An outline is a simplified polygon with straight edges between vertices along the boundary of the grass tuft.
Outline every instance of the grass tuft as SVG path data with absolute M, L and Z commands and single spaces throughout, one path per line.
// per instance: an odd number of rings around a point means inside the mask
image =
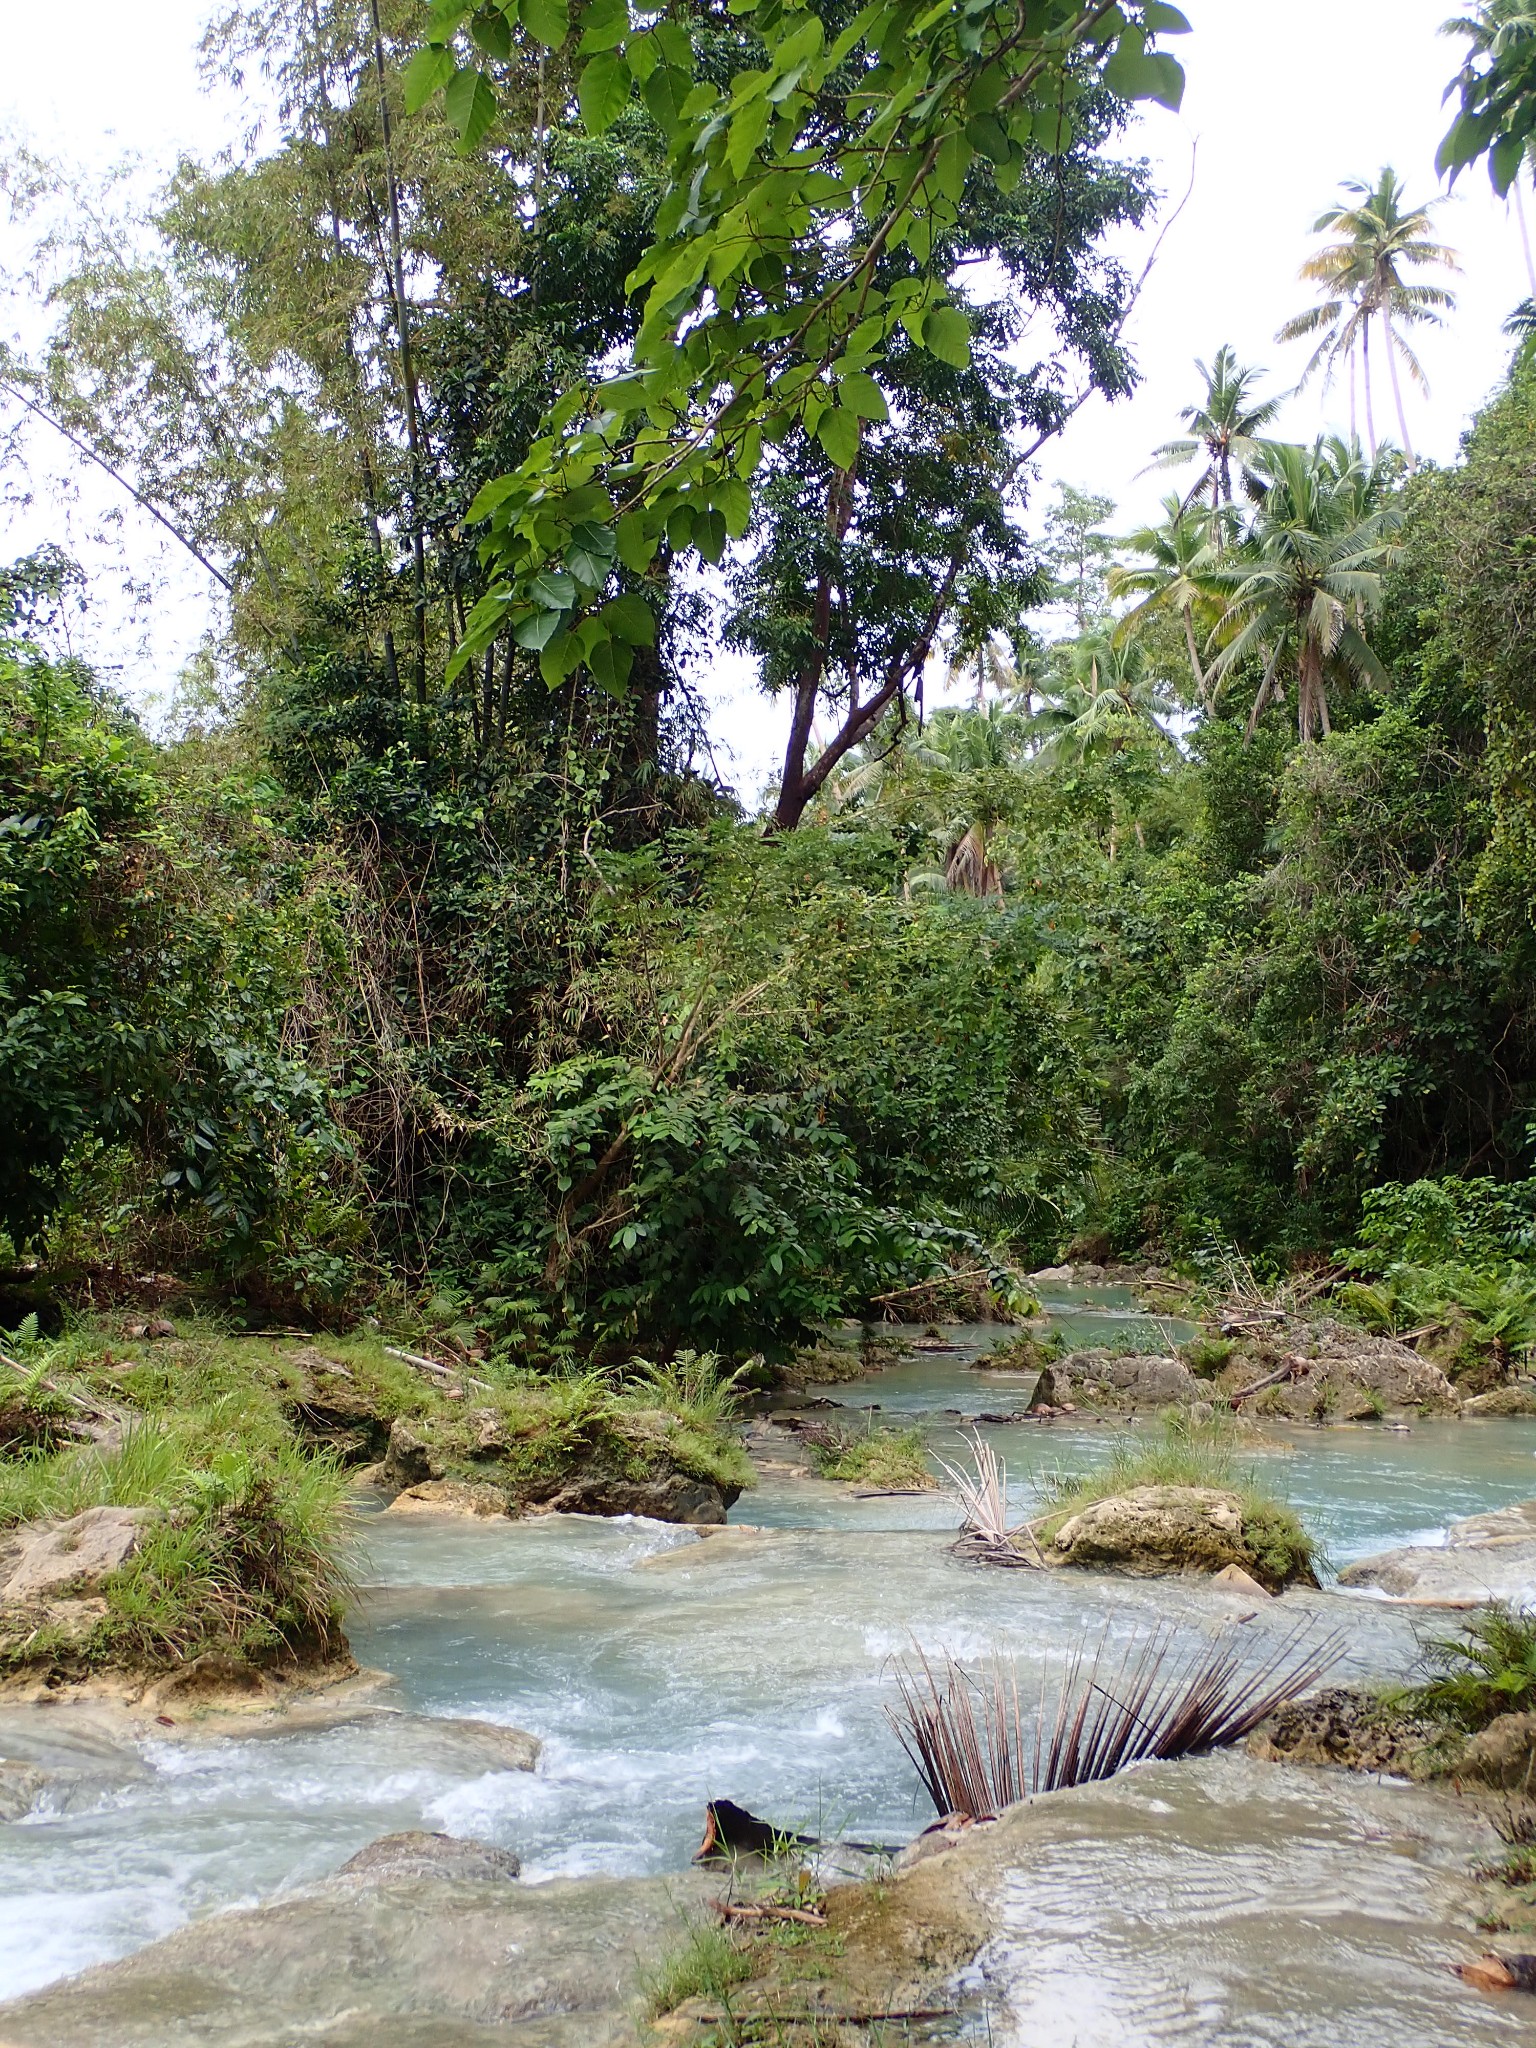
M 650 2017 L 661 2017 L 695 1996 L 725 2001 L 731 1989 L 749 1979 L 753 1965 L 741 1944 L 727 1928 L 709 1922 L 689 1925 L 681 1939 L 641 1973 L 641 1989 Z
M 805 1432 L 804 1440 L 822 1476 L 879 1490 L 902 1491 L 932 1490 L 937 1484 L 928 1463 L 923 1432 L 917 1428 L 898 1430 L 875 1426 L 872 1421 L 863 1434 L 830 1425 Z

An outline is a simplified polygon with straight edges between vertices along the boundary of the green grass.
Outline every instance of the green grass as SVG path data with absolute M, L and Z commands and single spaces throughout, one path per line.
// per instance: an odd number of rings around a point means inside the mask
M 1419 1665 L 1428 1674 L 1421 1682 L 1394 1695 L 1394 1703 L 1409 1712 L 1437 1720 L 1469 1734 L 1482 1730 L 1501 1714 L 1536 1710 L 1536 1611 L 1494 1603 L 1465 1620 L 1454 1634 L 1421 1639 Z
M 351 1592 L 351 1539 L 343 1475 L 329 1458 L 310 1456 L 291 1441 L 248 1445 L 226 1439 L 203 1414 L 174 1424 L 152 1417 L 133 1422 L 116 1448 L 75 1447 L 58 1454 L 0 1462 L 0 1525 L 73 1516 L 94 1506 L 143 1507 L 157 1513 L 137 1553 L 100 1588 L 108 1611 L 76 1649 L 82 1662 L 155 1667 L 212 1649 L 256 1662 L 330 1654 L 345 1646 L 340 1621 Z M 46 1660 L 58 1645 L 18 1631 L 0 1643 L 0 1669 Z
M 689 1926 L 679 1941 L 641 1972 L 641 1988 L 648 2013 L 654 2018 L 671 2012 L 690 1998 L 701 1997 L 724 2002 L 733 1988 L 746 1981 L 752 1974 L 751 1959 L 727 1928 L 707 1922 Z
M 1258 1577 L 1278 1585 L 1315 1571 L 1319 1549 L 1291 1509 L 1264 1491 L 1251 1469 L 1240 1464 L 1238 1431 L 1234 1421 L 1218 1415 L 1202 1421 L 1176 1412 L 1163 1417 L 1155 1434 L 1117 1437 L 1104 1465 L 1092 1471 L 1057 1470 L 1041 1482 L 1046 1504 L 1042 1533 L 1049 1540 L 1069 1517 L 1098 1502 L 1142 1487 L 1165 1486 L 1212 1489 L 1236 1494 L 1242 1510 L 1244 1543 L 1252 1555 Z
M 805 1441 L 822 1476 L 879 1490 L 902 1491 L 930 1490 L 938 1484 L 928 1465 L 924 1438 L 920 1429 L 895 1430 L 871 1424 L 863 1434 L 828 1426 L 814 1433 L 807 1431 Z
M 174 1338 L 131 1337 L 128 1315 L 80 1321 L 57 1341 L 28 1344 L 28 1375 L 0 1388 L 0 1425 L 14 1409 L 17 1428 L 0 1431 L 0 1528 L 69 1517 L 98 1504 L 153 1508 L 159 1517 L 136 1556 L 104 1589 L 109 1611 L 84 1648 L 13 1626 L 0 1641 L 0 1669 L 70 1653 L 71 1663 L 156 1665 L 212 1647 L 258 1660 L 341 1646 L 349 1554 L 345 1471 L 314 1434 L 314 1406 L 356 1410 L 365 1427 L 337 1433 L 352 1457 L 369 1456 L 395 1419 L 406 1419 L 450 1477 L 498 1483 L 515 1497 L 539 1500 L 582 1468 L 646 1482 L 676 1472 L 732 1490 L 752 1485 L 754 1473 L 733 1427 L 738 1380 L 711 1355 L 682 1353 L 663 1366 L 639 1359 L 626 1372 L 579 1371 L 544 1378 L 480 1360 L 463 1365 L 457 1389 L 390 1356 L 385 1332 L 307 1338 L 247 1338 L 208 1317 L 177 1318 Z M 96 1424 L 121 1417 L 103 1448 L 40 1427 L 51 1416 L 66 1426 L 88 1413 Z

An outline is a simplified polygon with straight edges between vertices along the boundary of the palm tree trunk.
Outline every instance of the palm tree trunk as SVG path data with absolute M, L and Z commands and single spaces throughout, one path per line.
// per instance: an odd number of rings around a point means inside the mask
M 1536 300 L 1536 265 L 1533 261 L 1532 247 L 1528 229 L 1520 186 L 1520 179 L 1518 173 L 1512 187 L 1531 299 Z
M 1410 470 L 1416 469 L 1416 459 L 1409 435 L 1398 374 L 1396 339 L 1392 325 L 1389 305 L 1383 303 L 1382 311 L 1389 373 L 1404 450 L 1407 456 Z
M 1349 376 L 1350 436 L 1352 447 L 1358 447 L 1357 402 L 1357 350 L 1352 340 L 1349 353 Z
M 1201 706 L 1208 709 L 1206 681 L 1199 659 L 1193 624 L 1192 604 L 1186 601 L 1182 611 L 1188 653 Z
M 1374 416 L 1369 344 L 1370 334 L 1370 322 L 1368 316 L 1362 325 L 1363 382 L 1369 447 L 1373 463 L 1377 454 L 1377 441 Z

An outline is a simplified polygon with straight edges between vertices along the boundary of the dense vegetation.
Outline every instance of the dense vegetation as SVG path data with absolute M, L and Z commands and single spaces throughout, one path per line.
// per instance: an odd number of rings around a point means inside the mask
M 1452 468 L 1414 467 L 1386 443 L 1278 444 L 1258 378 L 1221 348 L 1166 460 L 1187 465 L 1161 525 L 1120 540 L 1109 503 L 1069 489 L 1043 520 L 1020 451 L 1050 439 L 1081 393 L 1127 390 L 1132 283 L 1103 240 L 1153 207 L 1145 165 L 1117 156 L 1132 96 L 1177 94 L 1146 33 L 1178 26 L 1165 6 L 1052 58 L 1065 116 L 1052 131 L 971 114 L 963 150 L 920 137 L 900 235 L 841 238 L 832 188 L 808 185 L 700 330 L 696 383 L 746 344 L 831 315 L 854 254 L 880 333 L 827 339 L 723 426 L 685 492 L 656 445 L 693 388 L 651 386 L 652 425 L 626 444 L 644 534 L 584 498 L 546 409 L 659 332 L 625 278 L 678 235 L 679 77 L 747 102 L 811 18 L 696 9 L 626 61 L 591 9 L 578 92 L 561 8 L 480 11 L 475 70 L 449 7 L 423 66 L 413 9 L 238 9 L 210 39 L 210 61 L 267 65 L 282 103 L 276 129 L 229 164 L 181 167 L 150 220 L 88 220 L 63 260 L 51 347 L 1 364 L 7 387 L 125 477 L 225 585 L 228 619 L 160 739 L 67 651 L 77 572 L 48 550 L 0 579 L 0 1216 L 20 1308 L 184 1290 L 260 1321 L 351 1322 L 368 1310 L 468 1321 L 520 1365 L 789 1346 L 812 1326 L 949 1271 L 994 1280 L 1068 1250 L 1195 1259 L 1217 1240 L 1282 1266 L 1356 1247 L 1355 1313 L 1400 1329 L 1449 1304 L 1536 1338 L 1531 1189 L 1536 822 L 1531 791 L 1536 364 L 1524 342 Z M 749 816 L 709 769 L 694 679 L 723 640 L 754 653 L 791 733 L 770 819 Z M 817 28 L 779 98 L 835 171 L 873 145 Z M 1329 222 L 1372 243 L 1377 312 L 1415 219 L 1389 175 Z M 535 561 L 529 478 L 557 458 L 570 500 Z M 749 121 L 710 175 L 746 192 L 773 137 Z M 933 650 L 974 683 L 975 704 L 920 715 Z M 674 338 L 699 309 L 667 300 Z

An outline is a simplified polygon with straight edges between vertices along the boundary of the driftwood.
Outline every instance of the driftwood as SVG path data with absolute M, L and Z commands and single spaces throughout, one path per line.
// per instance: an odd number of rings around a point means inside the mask
M 1489 1951 L 1475 1961 L 1452 1965 L 1453 1970 L 1463 1981 L 1485 1990 L 1518 1990 L 1526 1992 L 1536 1991 L 1536 1956 L 1521 1954 L 1502 1956 Z
M 1229 1395 L 1230 1406 L 1235 1410 L 1241 1402 L 1258 1393 L 1289 1379 L 1294 1380 L 1305 1376 L 1310 1370 L 1311 1362 L 1293 1355 L 1286 1360 L 1280 1369 Z
M 781 1922 L 813 1926 L 825 1926 L 827 1922 L 825 1913 L 808 1909 L 771 1904 L 739 1904 L 719 1899 L 714 1904 L 714 1910 L 722 1923 L 760 1924 Z
M 386 1345 L 384 1349 L 386 1354 L 445 1380 L 467 1379 L 469 1384 L 486 1391 L 492 1391 L 489 1383 L 462 1372 L 461 1368 L 444 1365 L 439 1361 L 426 1356 L 395 1347 Z

